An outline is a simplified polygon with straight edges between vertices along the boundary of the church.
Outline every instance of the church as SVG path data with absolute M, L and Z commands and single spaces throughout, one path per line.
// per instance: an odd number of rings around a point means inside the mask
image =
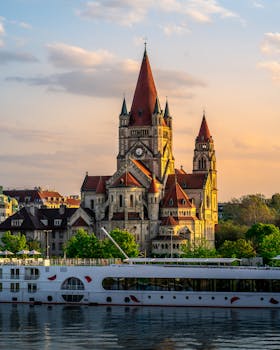
M 93 231 L 99 236 L 101 226 L 109 231 L 115 228 L 124 229 L 133 234 L 142 252 L 148 255 L 161 256 L 178 256 L 186 243 L 196 244 L 207 241 L 210 248 L 214 246 L 215 225 L 218 221 L 217 188 L 217 174 L 214 144 L 204 113 L 202 118 L 201 125 L 194 143 L 193 168 L 192 173 L 186 173 L 182 168 L 176 169 L 172 146 L 173 134 L 172 125 L 173 121 L 167 100 L 162 111 L 147 52 L 145 48 L 132 103 L 129 111 L 124 97 L 119 120 L 119 145 L 116 172 L 111 175 L 92 175 L 86 174 L 81 189 L 81 207 L 93 211 Z

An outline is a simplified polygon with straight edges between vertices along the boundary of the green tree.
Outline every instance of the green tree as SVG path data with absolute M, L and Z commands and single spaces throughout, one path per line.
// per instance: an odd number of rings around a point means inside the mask
M 182 252 L 183 252 L 180 256 L 180 257 L 189 258 L 208 258 L 217 257 L 217 253 L 215 249 L 214 248 L 210 248 L 208 243 L 206 240 L 202 240 L 198 242 L 188 242 L 185 247 L 182 247 Z
M 246 233 L 246 238 L 251 240 L 257 252 L 260 244 L 263 240 L 265 236 L 275 233 L 279 232 L 279 230 L 276 226 L 272 224 L 267 224 L 259 223 L 251 226 L 251 227 Z
M 25 235 L 24 235 L 20 233 L 14 235 L 9 231 L 8 231 L 4 233 L 1 239 L 2 241 L 2 245 L 1 249 L 4 250 L 8 250 L 14 253 L 18 252 L 24 249 L 28 249 L 28 248 Z
M 249 226 L 236 224 L 231 220 L 227 220 L 229 221 L 220 221 L 216 228 L 215 237 L 215 241 L 216 249 L 217 249 L 222 245 L 224 241 L 228 240 L 231 241 L 235 241 L 239 239 L 243 239 L 245 238 L 245 234 L 248 230 Z
M 263 238 L 259 245 L 259 252 L 262 257 L 263 257 L 265 262 L 267 262 L 274 257 L 280 254 L 280 230 L 274 232 L 263 237 Z
M 266 223 L 274 223 L 276 219 L 276 212 L 274 208 L 268 206 L 268 202 L 266 198 L 261 194 L 244 195 L 239 199 L 234 199 L 229 202 L 224 204 L 223 209 L 224 213 L 223 214 L 226 221 L 230 219 L 235 223 L 250 226 L 259 222 Z
M 88 234 L 84 229 L 79 229 L 75 235 L 71 237 L 65 246 L 66 256 L 72 258 L 98 258 L 102 257 L 101 247 L 100 243 L 94 234 Z
M 130 233 L 126 231 L 118 229 L 115 229 L 110 232 L 111 236 L 122 249 L 129 257 L 136 257 L 139 255 L 139 251 L 138 246 L 133 235 Z M 103 257 L 106 258 L 123 258 L 123 255 L 119 250 L 108 237 L 102 243 L 102 247 Z
M 256 253 L 253 246 L 251 242 L 244 239 L 239 239 L 236 241 L 232 241 L 226 240 L 221 246 L 218 251 L 219 253 L 222 257 L 235 258 L 250 258 L 256 256 Z

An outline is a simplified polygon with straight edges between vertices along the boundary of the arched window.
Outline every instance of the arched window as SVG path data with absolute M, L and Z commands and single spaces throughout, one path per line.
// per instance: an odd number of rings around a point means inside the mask
M 206 160 L 203 156 L 202 158 L 199 159 L 198 164 L 199 169 L 202 170 L 206 169 L 206 163 L 207 165 Z
M 84 290 L 85 288 L 83 283 L 80 279 L 73 277 L 69 277 L 71 278 L 66 279 L 63 283 L 61 287 L 62 290 Z

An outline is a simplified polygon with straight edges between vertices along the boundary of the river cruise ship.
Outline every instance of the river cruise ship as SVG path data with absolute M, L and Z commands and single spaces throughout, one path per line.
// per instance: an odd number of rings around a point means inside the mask
M 151 306 L 216 307 L 255 307 L 275 308 L 280 307 L 280 268 L 244 266 L 231 266 L 239 260 L 237 259 L 164 259 L 139 258 L 113 262 L 102 259 L 94 262 L 81 259 L 77 262 L 70 259 L 62 259 L 58 261 L 46 259 L 1 259 L 0 264 L 0 302 L 42 304 L 40 303 L 61 304 L 116 305 L 142 306 L 147 305 Z

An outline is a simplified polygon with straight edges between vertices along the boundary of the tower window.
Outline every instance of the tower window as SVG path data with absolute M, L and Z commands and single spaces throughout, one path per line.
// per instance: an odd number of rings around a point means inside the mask
M 90 208 L 93 209 L 94 209 L 94 200 L 92 200 L 94 199 L 90 200 Z
M 199 169 L 202 170 L 206 169 L 206 160 L 203 156 L 200 160 L 199 158 L 198 165 Z
M 119 197 L 119 207 L 123 207 L 123 197 L 121 194 Z
M 130 207 L 133 207 L 133 196 L 131 193 L 130 198 Z

